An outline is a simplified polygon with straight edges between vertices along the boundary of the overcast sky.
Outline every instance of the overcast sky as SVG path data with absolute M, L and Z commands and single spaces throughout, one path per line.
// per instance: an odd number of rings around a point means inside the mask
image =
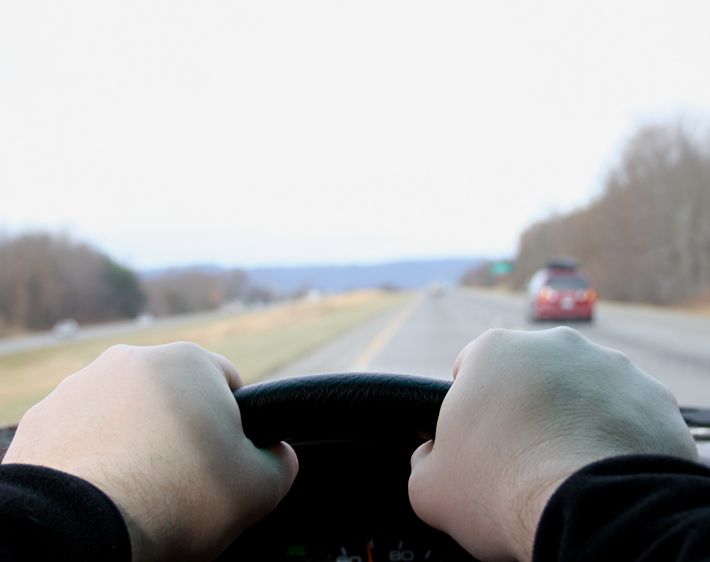
M 583 203 L 598 192 L 625 139 L 639 124 L 685 115 L 693 122 L 710 118 L 710 1 L 515 2 L 301 1 L 0 0 L 0 228 L 12 233 L 29 228 L 53 228 L 92 242 L 136 268 L 205 261 L 233 265 L 382 261 L 390 258 L 513 254 L 520 232 L 533 220 Z

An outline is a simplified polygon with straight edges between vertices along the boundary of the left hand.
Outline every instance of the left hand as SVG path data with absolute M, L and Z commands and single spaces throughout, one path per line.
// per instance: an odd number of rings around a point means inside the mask
M 41 465 L 73 474 L 90 482 L 107 494 L 122 512 L 129 531 L 134 560 L 203 559 L 217 556 L 240 532 L 276 507 L 294 481 L 298 464 L 294 451 L 284 443 L 268 449 L 259 449 L 244 435 L 238 406 L 232 392 L 242 384 L 235 367 L 224 358 L 187 342 L 148 347 L 115 346 L 102 354 L 97 360 L 65 380 L 48 396 L 25 414 L 3 462 Z

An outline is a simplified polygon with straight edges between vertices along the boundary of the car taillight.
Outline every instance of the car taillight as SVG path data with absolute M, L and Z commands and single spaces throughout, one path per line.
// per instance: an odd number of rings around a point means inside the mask
M 557 297 L 557 292 L 549 287 L 543 287 L 538 294 L 539 300 L 543 301 L 554 302 Z
M 592 289 L 584 291 L 583 296 L 584 300 L 591 302 L 595 301 L 597 297 L 596 291 Z

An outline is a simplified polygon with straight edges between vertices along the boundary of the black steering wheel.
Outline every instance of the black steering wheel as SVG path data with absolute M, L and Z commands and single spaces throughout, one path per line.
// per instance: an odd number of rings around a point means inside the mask
M 293 446 L 299 458 L 299 473 L 290 492 L 274 512 L 244 533 L 218 559 L 245 562 L 385 562 L 398 561 L 459 562 L 475 560 L 447 536 L 420 522 L 410 507 L 407 490 L 411 454 L 417 446 L 434 436 L 441 404 L 451 385 L 451 381 L 415 376 L 366 373 L 306 376 L 272 381 L 244 387 L 235 392 L 246 434 L 256 445 L 265 446 L 284 440 Z M 681 408 L 684 419 L 698 441 L 710 437 L 710 410 Z
M 262 446 L 285 440 L 293 446 L 299 458 L 300 470 L 292 489 L 276 510 L 241 536 L 220 556 L 219 560 L 290 562 L 470 561 L 475 560 L 448 537 L 422 523 L 412 511 L 407 494 L 410 455 L 418 445 L 434 436 L 440 406 L 450 386 L 450 381 L 414 376 L 367 373 L 307 376 L 273 381 L 247 386 L 235 392 L 246 435 L 256 444 Z

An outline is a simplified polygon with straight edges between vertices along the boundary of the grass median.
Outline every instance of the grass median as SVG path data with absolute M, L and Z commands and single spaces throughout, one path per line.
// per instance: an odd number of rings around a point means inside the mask
M 133 333 L 65 343 L 59 346 L 8 355 L 0 357 L 0 426 L 16 423 L 26 410 L 49 393 L 62 379 L 91 362 L 107 348 L 118 343 L 137 345 L 151 345 L 181 340 L 193 341 L 212 351 L 225 355 L 236 364 L 245 382 L 254 382 L 361 323 L 411 298 L 408 294 L 377 291 L 361 291 L 324 297 L 318 300 L 293 302 L 250 312 L 230 315 L 216 314 L 214 318 L 201 318 L 176 325 L 138 329 Z

